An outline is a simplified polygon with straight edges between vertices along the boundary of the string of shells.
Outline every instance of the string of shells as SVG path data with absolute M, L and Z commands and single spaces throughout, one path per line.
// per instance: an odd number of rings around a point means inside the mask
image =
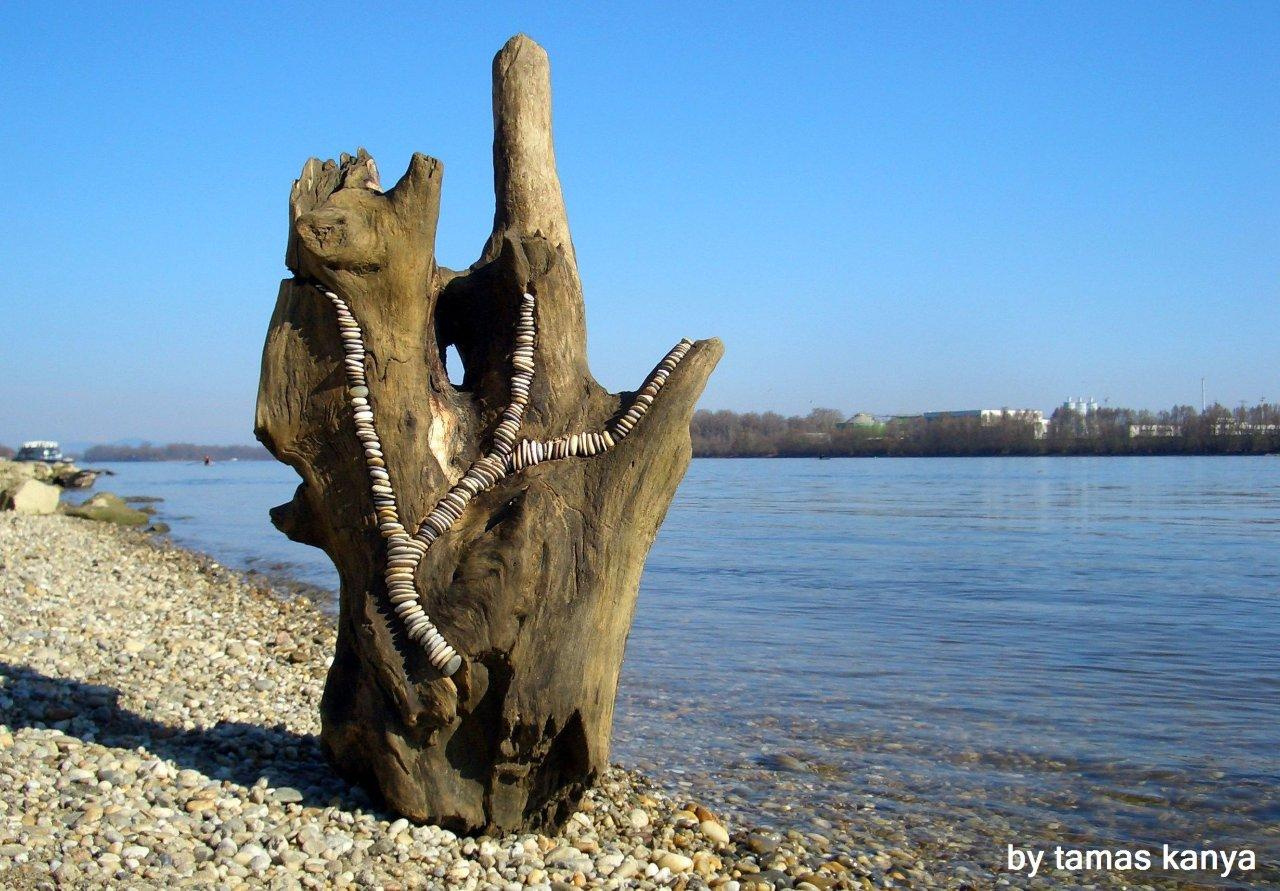
M 614 447 L 630 433 L 647 412 L 661 388 L 693 344 L 685 338 L 672 348 L 649 374 L 630 406 L 597 431 L 584 431 L 547 440 L 518 439 L 535 372 L 536 324 L 536 299 L 532 293 L 523 293 L 515 330 L 509 400 L 499 416 L 488 451 L 475 461 L 410 534 L 400 519 L 395 492 L 376 427 L 365 370 L 366 349 L 360 325 L 344 300 L 330 289 L 321 291 L 334 307 L 345 355 L 343 363 L 356 434 L 363 451 L 378 528 L 388 547 L 384 577 L 392 606 L 407 635 L 424 649 L 430 663 L 446 677 L 458 671 L 463 660 L 423 611 L 415 582 L 416 571 L 428 548 L 460 518 L 469 501 L 511 474 L 545 461 L 598 455 Z

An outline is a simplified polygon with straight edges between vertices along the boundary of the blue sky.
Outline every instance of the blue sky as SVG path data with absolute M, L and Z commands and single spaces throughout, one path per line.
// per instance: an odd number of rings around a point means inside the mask
M 610 389 L 631 387 L 678 336 L 722 336 L 728 351 L 703 400 L 704 407 L 803 413 L 818 405 L 882 413 L 985 406 L 1050 407 L 1075 394 L 1142 408 L 1197 402 L 1203 374 L 1212 400 L 1280 400 L 1280 4 L 697 4 L 664 5 L 459 4 L 455 6 L 200 4 L 94 6 L 7 4 L 0 13 L 0 144 L 7 159 L 0 265 L 0 439 L 250 441 L 260 349 L 283 268 L 288 187 L 306 159 L 367 147 L 393 182 L 416 149 L 444 160 L 446 170 L 438 258 L 463 267 L 476 259 L 492 221 L 490 59 L 509 35 L 524 30 L 552 54 L 558 159 L 586 291 L 593 370 Z

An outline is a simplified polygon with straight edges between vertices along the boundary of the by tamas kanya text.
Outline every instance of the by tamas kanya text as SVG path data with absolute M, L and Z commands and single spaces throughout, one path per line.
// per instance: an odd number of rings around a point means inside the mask
M 1056 846 L 1048 850 L 1021 847 L 1010 844 L 1007 848 L 1006 867 L 1010 872 L 1023 873 L 1031 877 L 1050 871 L 1073 873 L 1095 872 L 1154 871 L 1177 872 L 1210 871 L 1224 878 L 1233 874 L 1240 876 L 1256 869 L 1256 853 L 1250 849 L 1193 849 L 1164 844 L 1160 850 L 1113 848 L 1075 848 Z

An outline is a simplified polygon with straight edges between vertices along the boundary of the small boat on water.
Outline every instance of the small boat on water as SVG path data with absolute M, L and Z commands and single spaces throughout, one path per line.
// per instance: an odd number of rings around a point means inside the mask
M 53 463 L 64 461 L 58 442 L 37 440 L 24 442 L 15 456 L 13 460 Z

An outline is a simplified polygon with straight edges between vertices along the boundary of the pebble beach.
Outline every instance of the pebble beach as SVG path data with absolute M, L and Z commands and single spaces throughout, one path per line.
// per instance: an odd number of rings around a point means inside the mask
M 318 747 L 318 705 L 333 644 L 332 620 L 308 598 L 285 592 L 141 532 L 69 517 L 0 514 L 0 887 L 427 888 L 707 887 L 724 889 L 934 887 L 1062 887 L 1055 877 L 1028 878 L 991 872 L 992 865 L 950 860 L 943 846 L 912 842 L 913 834 L 885 824 L 885 843 L 877 845 L 874 822 L 853 835 L 750 826 L 749 815 L 719 813 L 712 790 L 666 789 L 641 772 L 611 768 L 558 838 L 530 835 L 465 838 L 434 826 L 417 826 L 375 807 L 365 795 L 332 775 Z M 1101 876 L 1072 887 L 1150 887 Z

